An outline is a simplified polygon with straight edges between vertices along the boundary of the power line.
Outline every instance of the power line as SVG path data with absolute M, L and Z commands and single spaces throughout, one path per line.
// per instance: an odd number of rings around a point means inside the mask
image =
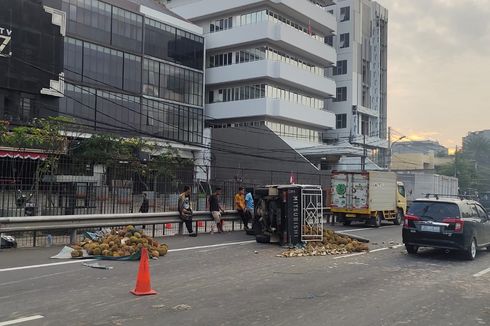
M 209 138 L 197 132 L 198 137 L 205 139 L 212 140 L 214 143 L 219 142 L 232 146 L 246 148 L 250 150 L 262 152 L 264 151 L 271 152 L 271 151 L 278 152 L 290 152 L 286 149 L 276 149 L 272 148 L 264 149 L 259 149 L 255 147 L 219 140 Z M 137 104 L 143 107 L 154 109 L 154 107 L 140 103 L 142 102 L 131 101 L 125 98 L 123 94 L 122 95 L 111 93 L 116 97 L 124 101 Z M 59 75 L 22 60 L 16 58 L 18 61 L 55 76 L 59 77 Z M 104 100 L 123 107 L 139 115 L 144 117 L 144 114 L 138 111 L 105 98 Z M 88 91 L 86 87 L 78 85 L 70 84 L 72 86 L 95 96 L 99 96 L 96 89 L 92 92 Z M 247 130 L 245 132 L 255 133 L 265 135 L 270 135 L 270 132 L 266 132 L 262 129 L 251 126 L 244 126 L 248 129 L 253 129 L 261 131 L 259 132 L 255 132 Z M 100 84 L 107 86 L 111 89 L 114 89 L 113 85 L 109 84 L 88 76 L 83 76 Z M 174 126 L 156 118 L 151 118 L 154 120 L 162 123 L 173 128 Z M 173 103 L 163 102 L 167 105 L 177 107 L 186 106 Z M 288 137 L 291 136 L 295 138 L 299 138 L 298 135 L 292 134 L 284 133 L 284 137 Z M 366 143 L 366 145 L 371 146 L 377 145 L 375 141 Z M 71 70 L 67 68 L 64 69 L 66 70 L 82 76 L 82 74 Z M 215 118 L 207 115 L 203 113 L 203 116 L 214 120 L 218 120 Z M 272 133 L 280 137 L 280 135 L 271 130 Z M 156 137 L 164 139 L 166 138 L 158 135 Z M 182 115 L 177 112 L 177 116 L 181 117 Z M 188 132 L 196 134 L 195 132 L 189 130 Z M 316 144 L 315 146 L 305 148 L 313 148 L 317 146 Z M 109 90 L 103 90 L 107 92 L 112 92 Z M 168 140 L 174 141 L 174 139 L 167 139 Z M 308 137 L 300 137 L 303 138 L 310 138 Z M 116 88 L 123 91 L 122 89 Z

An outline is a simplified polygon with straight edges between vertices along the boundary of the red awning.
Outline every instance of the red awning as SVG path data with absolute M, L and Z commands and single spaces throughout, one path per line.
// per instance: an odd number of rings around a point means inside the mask
M 47 159 L 48 155 L 47 154 L 39 153 L 28 152 L 6 151 L 0 151 L 0 158 L 14 158 L 29 159 L 34 160 L 38 159 L 43 160 Z

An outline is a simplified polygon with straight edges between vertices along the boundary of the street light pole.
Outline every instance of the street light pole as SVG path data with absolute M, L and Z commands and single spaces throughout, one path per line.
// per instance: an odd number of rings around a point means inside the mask
M 391 126 L 389 129 L 388 148 L 388 171 L 392 172 L 391 171 L 392 159 L 392 146 L 396 143 L 408 137 L 404 136 L 402 136 L 393 142 L 391 142 Z

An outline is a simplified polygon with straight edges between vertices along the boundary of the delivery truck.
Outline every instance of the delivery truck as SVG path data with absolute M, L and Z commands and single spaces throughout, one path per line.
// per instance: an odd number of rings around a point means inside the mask
M 398 180 L 404 184 L 406 193 L 407 203 L 408 207 L 416 199 L 425 197 L 428 194 L 435 194 L 443 196 L 458 196 L 458 179 L 454 177 L 444 176 L 443 175 L 405 172 L 397 172 Z
M 342 222 L 345 225 L 349 225 L 354 221 L 361 221 L 376 227 L 380 227 L 383 220 L 392 221 L 395 225 L 400 225 L 406 212 L 406 203 L 404 186 L 402 182 L 397 182 L 397 177 L 394 172 L 374 171 L 364 172 L 333 172 L 331 178 L 331 211 L 338 222 Z

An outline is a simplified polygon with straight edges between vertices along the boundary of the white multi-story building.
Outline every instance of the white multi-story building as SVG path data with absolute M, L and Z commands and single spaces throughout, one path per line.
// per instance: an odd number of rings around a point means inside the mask
M 335 128 L 335 115 L 325 108 L 326 100 L 335 96 L 336 88 L 334 80 L 326 75 L 326 71 L 336 63 L 337 55 L 333 46 L 325 43 L 325 38 L 335 34 L 338 20 L 324 8 L 332 4 L 331 0 L 316 1 L 304 0 L 173 0 L 166 2 L 166 6 L 179 15 L 202 27 L 205 34 L 207 54 L 206 85 L 206 116 L 208 125 L 217 128 L 250 127 L 268 128 L 295 150 L 322 144 L 325 131 Z
M 335 4 L 326 9 L 336 16 L 338 25 L 337 35 L 328 37 L 326 42 L 335 47 L 337 51 L 337 65 L 328 73 L 336 82 L 336 98 L 327 101 L 327 109 L 336 114 L 336 129 L 326 133 L 325 139 L 327 143 L 334 144 L 338 142 L 345 143 L 346 140 L 355 145 L 368 148 L 371 158 L 380 166 L 386 166 L 386 151 L 388 147 L 387 134 L 387 45 L 388 11 L 373 0 L 336 0 Z
M 319 7 L 322 2 L 324 6 L 332 1 L 285 0 L 173 0 L 167 2 L 167 6 L 177 13 L 203 28 L 206 35 L 207 61 L 206 79 L 207 95 L 206 114 L 213 124 L 229 125 L 234 123 L 263 122 L 279 135 L 289 136 L 308 141 L 320 143 L 322 132 L 335 127 L 335 116 L 324 108 L 324 100 L 335 96 L 335 83 L 331 78 L 325 77 L 325 68 L 334 65 L 337 59 L 335 49 L 324 42 L 325 37 L 335 34 L 336 20 L 334 16 Z

